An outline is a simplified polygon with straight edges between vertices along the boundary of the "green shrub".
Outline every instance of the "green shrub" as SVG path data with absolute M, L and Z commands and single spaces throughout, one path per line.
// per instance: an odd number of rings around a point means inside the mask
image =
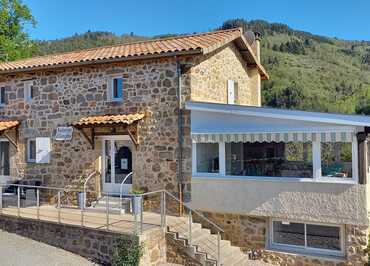
M 138 266 L 141 258 L 143 255 L 143 246 L 139 243 L 139 239 L 137 235 L 132 235 L 129 239 L 125 239 L 123 238 L 119 240 L 114 253 L 113 260 L 113 262 L 112 260 L 114 266 Z

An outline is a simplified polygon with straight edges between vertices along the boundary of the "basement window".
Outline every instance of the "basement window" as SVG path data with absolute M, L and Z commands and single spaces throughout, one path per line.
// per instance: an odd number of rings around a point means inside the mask
M 344 244 L 343 231 L 343 226 L 311 223 L 306 223 L 291 221 L 285 221 L 273 219 L 272 218 L 270 226 L 271 230 L 270 235 L 270 246 L 273 248 L 301 253 L 318 254 L 326 255 L 343 256 L 343 248 Z

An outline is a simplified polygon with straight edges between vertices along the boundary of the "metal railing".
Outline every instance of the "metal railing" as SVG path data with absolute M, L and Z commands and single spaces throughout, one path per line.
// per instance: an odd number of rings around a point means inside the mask
M 123 198 L 123 186 L 126 181 L 129 177 L 132 177 L 133 172 L 130 172 L 130 173 L 126 175 L 126 176 L 123 180 L 120 185 L 120 209 L 122 212 Z
M 83 186 L 83 208 L 87 208 L 87 185 L 91 178 L 97 174 L 97 171 L 95 171 L 91 173 L 86 179 Z
M 224 233 L 223 229 L 199 212 L 195 210 L 171 193 L 165 190 L 161 190 L 139 194 L 126 194 L 120 193 L 120 197 L 118 203 L 120 206 L 119 211 L 112 210 L 111 202 L 117 203 L 118 197 L 114 200 L 112 194 L 104 193 L 106 203 L 99 212 L 93 208 L 83 208 L 85 201 L 84 197 L 83 202 L 79 201 L 79 193 L 86 192 L 85 187 L 83 191 L 79 190 L 54 187 L 12 184 L 5 186 L 0 186 L 0 214 L 6 214 L 21 217 L 34 218 L 32 219 L 53 221 L 60 223 L 72 224 L 103 229 L 111 231 L 123 230 L 134 231 L 138 234 L 142 234 L 146 230 L 152 226 L 161 227 L 164 232 L 173 232 L 178 233 L 178 236 L 185 239 L 188 245 L 197 248 L 204 246 L 204 250 L 219 266 L 221 259 L 221 234 Z M 206 224 L 213 233 L 206 240 L 206 242 L 198 243 L 199 230 L 199 224 L 203 225 Z M 130 215 L 121 213 L 123 195 L 131 198 L 133 207 Z M 8 193 L 4 193 L 3 188 L 6 188 Z

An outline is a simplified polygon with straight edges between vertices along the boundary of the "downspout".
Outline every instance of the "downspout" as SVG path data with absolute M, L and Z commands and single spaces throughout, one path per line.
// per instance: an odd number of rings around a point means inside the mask
M 183 207 L 182 208 L 183 194 L 183 186 L 182 165 L 183 140 L 182 127 L 182 102 L 181 98 L 182 94 L 182 81 L 181 74 L 182 76 L 181 64 L 177 59 L 176 62 L 177 73 L 178 85 L 177 91 L 178 99 L 178 109 L 177 107 L 178 121 L 178 176 L 177 174 L 178 181 L 178 185 L 180 204 L 180 215 L 182 215 L 182 211 Z

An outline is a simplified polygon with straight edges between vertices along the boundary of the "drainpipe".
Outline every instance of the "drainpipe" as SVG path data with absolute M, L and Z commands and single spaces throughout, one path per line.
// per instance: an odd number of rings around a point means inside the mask
M 178 165 L 178 176 L 177 174 L 178 179 L 180 206 L 180 216 L 182 213 L 182 188 L 183 184 L 182 169 L 182 146 L 183 142 L 182 125 L 182 108 L 181 106 L 182 102 L 181 98 L 182 94 L 182 80 L 181 76 L 182 74 L 181 65 L 179 61 L 176 61 L 177 76 L 178 82 L 177 94 L 178 96 L 178 106 L 177 110 L 178 116 Z
M 176 57 L 176 64 L 178 84 L 177 92 L 178 98 L 178 107 L 177 112 L 178 110 L 178 179 L 180 206 L 180 215 L 182 214 L 183 206 L 182 207 L 183 197 L 183 170 L 182 172 L 183 166 L 183 130 L 182 123 L 183 125 L 182 103 L 182 75 L 185 71 L 185 67 L 190 67 L 194 64 L 185 62 L 180 62 Z

